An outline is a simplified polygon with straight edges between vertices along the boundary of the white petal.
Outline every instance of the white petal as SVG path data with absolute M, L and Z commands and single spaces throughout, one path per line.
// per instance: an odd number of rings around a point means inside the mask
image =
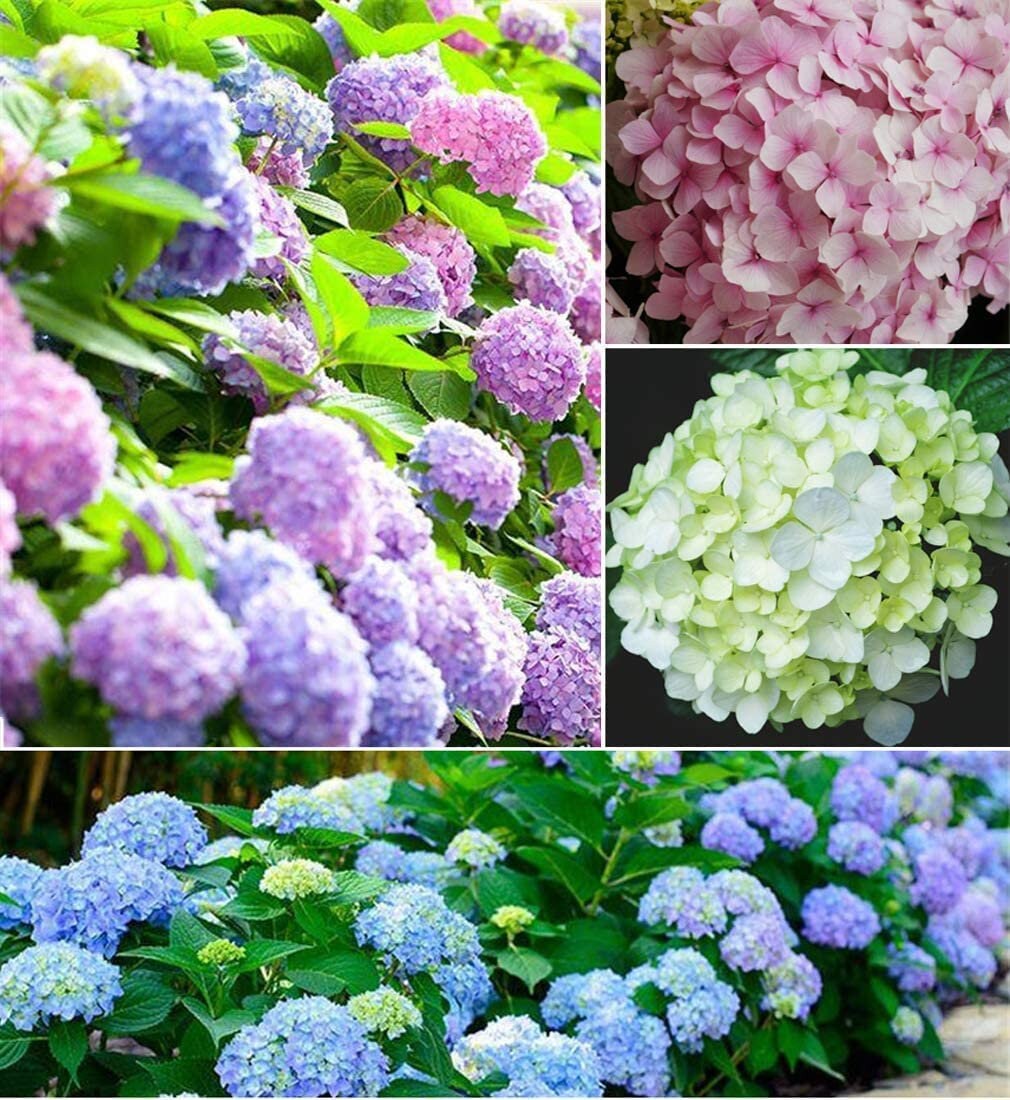
M 610 594 L 609 603 L 614 612 L 623 620 L 629 622 L 641 616 L 645 608 L 645 602 L 641 588 L 636 584 L 623 578 L 614 588 Z
M 664 682 L 667 695 L 672 698 L 689 701 L 696 699 L 700 692 L 692 675 L 669 668 L 664 675 Z
M 788 587 L 788 593 L 790 600 L 797 609 L 805 611 L 814 611 L 826 606 L 835 598 L 835 591 L 824 587 L 812 580 L 806 572 L 799 572 L 791 575 Z
M 849 561 L 859 561 L 871 553 L 874 549 L 875 539 L 874 535 L 862 525 L 855 521 L 849 521 L 827 532 L 824 537 L 824 543 L 829 544 L 835 552 L 843 556 Z
M 815 541 L 813 536 L 808 529 L 795 522 L 788 522 L 777 531 L 772 539 L 770 549 L 771 556 L 779 565 L 788 570 L 793 571 L 805 568 L 810 560 Z
M 945 657 L 945 666 L 947 675 L 952 678 L 959 679 L 968 676 L 974 667 L 976 656 L 976 649 L 975 642 L 955 632 L 946 648 Z
M 833 488 L 820 487 L 805 491 L 796 498 L 793 505 L 793 513 L 796 518 L 816 532 L 821 532 L 841 526 L 848 520 L 850 514 L 849 503 L 843 494 Z
M 864 730 L 869 737 L 880 745 L 891 746 L 901 743 L 907 738 L 914 721 L 914 711 L 908 705 L 892 700 L 882 700 L 871 709 L 864 720 Z
M 892 647 L 891 656 L 896 666 L 901 672 L 908 673 L 916 672 L 928 663 L 930 654 L 928 647 L 919 639 L 915 638 L 911 640 Z
M 871 681 L 878 690 L 886 691 L 896 686 L 901 678 L 900 672 L 888 652 L 870 658 L 867 664 L 867 670 Z
M 841 457 L 836 463 L 832 471 L 836 487 L 847 494 L 854 495 L 872 472 L 873 464 L 866 454 L 855 452 L 849 452 Z
M 824 587 L 834 590 L 842 588 L 851 576 L 851 563 L 846 556 L 838 553 L 833 543 L 825 539 L 815 543 L 808 567 L 808 573 L 813 580 Z
M 877 465 L 859 487 L 858 500 L 862 505 L 872 508 L 884 519 L 892 517 L 895 513 L 896 506 L 893 494 L 893 487 L 898 479 L 892 470 Z
M 721 483 L 725 474 L 725 469 L 721 464 L 711 459 L 699 459 L 687 473 L 686 482 L 688 488 L 694 492 L 701 493 L 713 492 Z
M 766 723 L 770 712 L 776 703 L 779 691 L 775 689 L 773 698 L 770 693 L 766 696 L 764 692 L 747 696 L 737 704 L 735 714 L 739 724 L 748 734 L 754 734 L 760 731 Z

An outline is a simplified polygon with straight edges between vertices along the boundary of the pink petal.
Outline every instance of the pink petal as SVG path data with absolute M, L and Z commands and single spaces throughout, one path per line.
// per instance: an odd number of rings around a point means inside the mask
M 791 178 L 798 188 L 805 191 L 814 191 L 825 179 L 827 170 L 823 160 L 816 152 L 811 151 L 802 154 L 793 161 L 786 170 L 786 174 Z

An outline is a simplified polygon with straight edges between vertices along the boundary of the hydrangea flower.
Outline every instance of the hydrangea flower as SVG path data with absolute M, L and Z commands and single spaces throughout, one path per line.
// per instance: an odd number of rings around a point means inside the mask
M 529 1016 L 506 1016 L 490 1022 L 481 1030 L 463 1038 L 452 1050 L 453 1063 L 464 1076 L 475 1082 L 497 1071 L 509 1077 L 509 1085 L 491 1094 L 498 1096 L 599 1096 L 602 1092 L 599 1061 L 592 1048 L 583 1042 L 557 1032 L 545 1033 Z
M 335 777 L 322 781 L 313 788 L 314 792 L 353 815 L 361 824 L 358 831 L 369 830 L 379 832 L 401 828 L 411 815 L 402 808 L 389 804 L 394 781 L 387 775 L 378 771 L 360 773 L 349 778 Z
M 347 1003 L 347 1008 L 351 1016 L 364 1026 L 368 1032 L 383 1034 L 387 1039 L 395 1039 L 410 1029 L 419 1027 L 422 1022 L 422 1015 L 419 1009 L 403 994 L 387 986 L 381 986 L 377 989 L 352 996 Z
M 783 962 L 764 971 L 761 977 L 765 993 L 762 1003 L 764 1009 L 773 1012 L 775 1016 L 806 1021 L 810 1011 L 819 999 L 822 991 L 822 980 L 816 967 L 804 956 L 790 951 Z
M 311 166 L 324 151 L 332 135 L 333 121 L 331 113 L 326 103 L 305 90 L 294 80 L 279 74 L 273 74 L 267 79 L 251 85 L 235 105 L 244 132 L 253 135 L 266 134 L 276 141 L 282 153 L 289 154 L 300 153 L 306 166 Z
M 245 959 L 247 952 L 244 947 L 227 939 L 220 938 L 209 941 L 197 951 L 197 958 L 203 964 L 218 967 L 232 965 Z
M 172 872 L 161 864 L 118 848 L 93 847 L 78 861 L 44 872 L 36 886 L 31 906 L 33 937 L 39 943 L 66 941 L 108 958 L 112 956 L 132 923 L 141 921 L 165 926 L 184 901 L 182 887 Z
M 341 578 L 353 573 L 378 546 L 375 511 L 371 505 L 367 485 L 371 461 L 358 434 L 347 424 L 310 409 L 290 408 L 279 414 L 255 419 L 248 434 L 248 454 L 238 459 L 229 494 L 237 515 L 252 520 L 260 517 L 275 537 L 311 562 L 323 564 Z
M 47 185 L 52 174 L 45 161 L 36 155 L 21 133 L 5 122 L 0 128 L 0 251 L 10 253 L 22 246 L 34 244 L 38 232 L 52 217 L 57 209 L 58 193 Z
M 586 352 L 586 377 L 584 390 L 586 399 L 598 411 L 602 411 L 602 355 L 599 343 L 591 343 Z
M 161 574 L 173 576 L 178 574 L 177 550 L 172 540 L 178 526 L 193 537 L 204 557 L 204 564 L 211 568 L 216 568 L 224 540 L 217 517 L 218 508 L 214 499 L 200 495 L 183 486 L 170 489 L 157 485 L 145 487 L 134 506 L 134 511 L 160 538 L 165 549 L 166 561 Z M 123 534 L 122 544 L 128 556 L 121 568 L 124 575 L 129 576 L 147 572 L 147 561 L 140 543 L 135 534 L 128 530 Z
M 561 54 L 568 43 L 568 33 L 563 11 L 533 0 L 506 0 L 501 8 L 498 20 L 498 28 L 506 38 L 518 43 L 532 45 L 546 54 Z
M 342 805 L 320 793 L 295 785 L 290 785 L 273 792 L 253 813 L 253 825 L 273 828 L 279 834 L 288 834 L 301 827 L 325 828 L 337 831 L 360 832 L 364 831 L 361 824 L 349 807 Z
M 31 900 L 43 870 L 33 863 L 15 856 L 1 856 L 0 861 L 0 894 L 4 894 L 11 901 L 0 901 L 0 930 L 10 930 L 30 923 Z
M 400 564 L 372 556 L 352 575 L 340 598 L 341 609 L 352 619 L 362 637 L 373 646 L 381 647 L 396 641 L 415 643 L 418 637 L 418 595 L 411 579 Z
M 310 177 L 301 153 L 284 153 L 269 137 L 260 137 L 253 151 L 248 157 L 246 165 L 251 173 L 276 186 L 307 189 L 310 183 Z M 288 204 L 284 203 L 285 216 L 283 220 L 287 221 Z M 261 217 L 265 204 L 261 201 Z
M 492 866 L 504 858 L 506 853 L 502 845 L 492 836 L 477 829 L 465 829 L 454 836 L 447 846 L 445 854 L 448 861 L 460 863 L 474 869 L 482 869 Z
M 723 932 L 727 924 L 727 912 L 712 879 L 707 881 L 701 871 L 694 867 L 679 866 L 660 873 L 653 878 L 639 903 L 638 919 L 648 925 L 665 925 L 678 935 L 687 938 L 698 938 Z
M 474 341 L 471 362 L 481 387 L 491 393 L 512 412 L 525 414 L 534 420 L 557 420 L 563 417 L 577 396 L 586 376 L 586 363 L 579 343 L 566 320 L 551 311 L 525 303 L 500 310 L 483 322 Z
M 250 599 L 275 581 L 284 584 L 312 583 L 315 575 L 311 565 L 291 549 L 259 530 L 248 531 L 237 529 L 230 533 L 221 548 L 215 571 L 213 595 L 217 603 L 236 623 L 244 620 L 245 608 Z
M 206 742 L 206 735 L 202 725 L 179 721 L 174 719 L 151 719 L 119 716 L 109 720 L 110 743 L 118 748 L 162 748 L 166 747 L 195 748 L 203 746 Z
M 416 156 L 408 141 L 396 138 L 384 138 L 362 134 L 354 129 L 354 123 L 380 121 L 409 125 L 417 114 L 423 97 L 434 88 L 447 87 L 447 77 L 438 62 L 424 52 L 383 57 L 374 56 L 355 60 L 345 64 L 327 86 L 326 93 L 333 113 L 336 132 L 348 134 L 396 171 L 401 172 L 410 167 Z
M 483 12 L 475 0 L 430 0 L 428 5 L 432 16 L 436 22 L 443 22 L 456 15 L 483 17 Z M 475 36 L 465 31 L 459 31 L 447 37 L 444 41 L 455 50 L 476 55 L 484 53 L 488 48 L 487 44 Z
M 654 963 L 652 981 L 657 987 L 672 998 L 667 1008 L 666 1019 L 675 1043 L 688 1052 L 699 1052 L 703 1047 L 705 1037 L 719 1039 L 728 1033 L 740 1010 L 740 999 L 730 986 L 719 979 L 711 965 L 698 951 L 688 948 L 669 950 Z
M 82 1019 L 87 1023 L 110 1012 L 122 991 L 119 969 L 95 953 L 67 943 L 45 943 L 30 946 L 0 966 L 0 1024 L 10 1024 L 16 1031 L 29 1032 L 48 1025 L 53 1021 Z
M 25 319 L 19 300 L 8 278 L 0 273 L 0 351 L 6 357 L 16 352 L 28 352 L 34 350 L 34 335 L 31 327 Z
M 73 98 L 88 99 L 96 105 L 107 119 L 125 118 L 129 115 L 139 95 L 139 84 L 130 66 L 128 55 L 119 50 L 100 44 L 96 37 L 66 34 L 59 41 L 41 48 L 35 58 L 36 70 L 40 78 L 54 88 Z
M 516 298 L 565 316 L 571 311 L 575 295 L 570 283 L 567 267 L 560 256 L 543 252 L 537 248 L 523 248 L 518 251 L 514 260 L 508 271 L 509 280 L 515 289 Z
M 220 708 L 233 694 L 245 669 L 246 651 L 228 619 L 198 582 L 178 577 L 136 575 L 86 609 L 70 630 L 73 675 L 97 686 L 105 701 L 127 715 L 151 719 L 168 718 L 196 724 Z
M 447 225 L 428 217 L 412 214 L 403 218 L 388 231 L 386 238 L 390 243 L 431 261 L 441 282 L 445 298 L 445 312 L 450 317 L 456 317 L 474 303 L 471 292 L 476 272 L 476 255 L 463 232 L 454 226 Z
M 3 372 L 0 378 L 0 478 L 16 500 L 18 513 L 26 516 L 41 515 L 52 524 L 74 515 L 95 498 L 112 473 L 117 448 L 109 421 L 91 384 L 69 365 L 51 353 L 28 349 L 5 355 Z
M 759 833 L 735 813 L 717 813 L 706 822 L 701 834 L 701 843 L 703 847 L 726 853 L 746 863 L 752 863 L 764 851 L 764 842 Z
M 838 772 L 832 784 L 830 800 L 831 809 L 840 821 L 861 821 L 877 832 L 883 834 L 889 831 L 897 817 L 897 805 L 893 794 L 882 781 L 871 773 L 864 765 L 855 762 L 846 765 Z
M 846 888 L 832 885 L 811 890 L 805 897 L 802 905 L 803 935 L 813 943 L 837 948 L 858 949 L 867 947 L 880 930 L 879 917 L 871 905 Z
M 536 918 L 534 913 L 522 906 L 510 905 L 504 905 L 499 907 L 489 916 L 489 922 L 506 933 L 510 937 L 517 935 L 534 922 Z
M 909 891 L 912 902 L 922 906 L 929 914 L 943 914 L 954 908 L 960 900 L 968 884 L 962 863 L 941 846 L 933 844 L 917 855 L 914 860 L 915 878 Z
M 309 254 L 310 245 L 304 228 L 293 203 L 276 191 L 269 180 L 261 175 L 254 175 L 253 180 L 259 204 L 258 219 L 260 230 L 277 239 L 277 251 L 270 255 L 257 257 L 251 266 L 251 273 L 257 277 L 283 281 L 288 274 L 284 261 L 296 266 Z
M 390 469 L 378 463 L 373 463 L 367 470 L 367 482 L 372 507 L 377 523 L 376 535 L 379 545 L 377 553 L 388 560 L 406 562 L 432 549 L 432 523 L 417 503 L 407 484 Z
M 31 714 L 37 704 L 35 678 L 42 665 L 51 658 L 63 656 L 64 644 L 60 628 L 52 614 L 40 598 L 36 587 L 29 581 L 0 579 L 0 701 L 4 712 L 12 715 Z
M 309 1095 L 322 1096 L 377 1096 L 390 1081 L 390 1063 L 380 1046 L 368 1037 L 366 1027 L 352 1016 L 349 1008 L 319 996 L 283 1000 L 267 1011 L 258 1023 L 245 1025 L 222 1049 L 215 1067 L 219 1079 L 231 1096 Z
M 178 799 L 162 792 L 146 792 L 126 797 L 102 811 L 83 839 L 81 852 L 85 855 L 97 848 L 110 848 L 122 850 L 169 867 L 182 868 L 194 863 L 208 841 L 208 834 L 192 808 Z
M 324 40 L 330 52 L 335 71 L 339 72 L 341 68 L 352 60 L 354 55 L 344 36 L 342 28 L 338 21 L 328 12 L 323 11 L 316 19 L 312 25 Z M 349 2 L 345 5 L 354 11 L 357 7 L 357 3 Z
M 523 710 L 518 727 L 564 744 L 583 739 L 598 745 L 600 738 L 601 677 L 598 653 L 573 630 L 553 629 L 533 631 L 529 637 L 524 668 L 525 679 L 521 699 Z
M 790 931 L 781 918 L 769 913 L 747 915 L 734 921 L 732 929 L 725 935 L 720 944 L 720 955 L 729 967 L 745 972 L 770 970 L 786 964 L 791 953 L 789 949 Z
M 260 883 L 260 890 L 273 897 L 286 900 L 292 900 L 331 892 L 334 886 L 333 874 L 328 868 L 314 860 L 306 859 L 288 859 L 269 866 L 263 873 Z
M 433 494 L 444 493 L 458 504 L 471 504 L 472 508 L 467 518 L 473 523 L 498 529 L 519 501 L 520 466 L 516 458 L 488 434 L 455 420 L 437 419 L 426 425 L 420 441 L 414 447 L 407 458 L 411 465 L 410 480 L 421 493 L 421 503 L 432 515 L 438 515 L 438 505 Z
M 334 608 L 318 586 L 305 584 L 287 585 L 272 583 L 245 604 L 244 627 L 248 659 L 241 685 L 242 710 L 263 743 L 274 745 L 357 745 L 367 730 L 375 681 L 367 662 L 368 647 L 349 617 Z
M 361 745 L 380 747 L 397 746 L 426 747 L 435 744 L 451 718 L 446 698 L 446 685 L 441 673 L 424 650 L 402 639 L 371 650 L 369 657 L 370 668 L 375 681 L 368 732 L 363 735 Z
M 914 1009 L 907 1006 L 901 1006 L 896 1011 L 891 1021 L 891 1030 L 896 1039 L 905 1045 L 914 1046 L 921 1041 L 924 1031 L 923 1017 Z
M 668 1052 L 671 1040 L 669 1032 L 662 1019 L 647 1015 L 628 999 L 620 997 L 597 1007 L 575 1026 L 575 1037 L 595 1052 L 600 1064 L 600 1076 L 609 1085 L 627 1089 L 631 1095 L 650 1096 L 667 1095 L 669 1087 Z
M 594 579 L 566 571 L 544 580 L 540 588 L 540 603 L 536 617 L 536 626 L 543 631 L 570 632 L 584 640 L 592 651 L 598 652 L 602 639 L 601 612 L 598 583 Z
M 441 853 L 426 851 L 406 851 L 387 841 L 371 841 L 359 849 L 356 857 L 355 866 L 359 872 L 390 881 L 423 886 L 435 890 L 439 890 L 453 874 L 454 868 Z
M 936 962 L 932 955 L 914 943 L 906 942 L 899 946 L 892 944 L 888 946 L 889 961 L 887 971 L 902 992 L 911 993 L 922 993 L 931 991 L 936 983 Z
M 886 858 L 884 844 L 878 833 L 864 823 L 856 821 L 845 821 L 832 824 L 828 837 L 828 856 L 847 870 L 864 875 L 872 875 L 884 865 Z
M 600 560 L 601 546 L 601 518 L 599 494 L 587 485 L 581 483 L 562 493 L 557 499 L 553 515 L 555 528 L 552 538 L 552 545 L 561 561 L 579 574 L 589 577 L 599 577 L 601 570 Z
M 424 255 L 412 252 L 408 246 L 396 245 L 396 249 L 407 261 L 407 269 L 393 274 L 379 275 L 352 273 L 350 279 L 369 305 L 403 308 L 431 312 L 439 317 L 447 312 L 447 301 L 442 280 L 433 260 Z

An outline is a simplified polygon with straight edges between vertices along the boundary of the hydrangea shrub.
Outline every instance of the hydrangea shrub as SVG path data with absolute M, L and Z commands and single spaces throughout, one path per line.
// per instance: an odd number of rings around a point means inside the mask
M 29 9 L 5 12 L 0 115 L 0 549 L 4 651 L 0 664 L 0 716 L 28 744 L 422 746 L 502 740 L 579 743 L 594 739 L 600 712 L 523 721 L 526 676 L 572 678 L 569 648 L 587 645 L 589 674 L 599 676 L 599 642 L 574 615 L 541 614 L 548 582 L 599 574 L 599 307 L 591 292 L 601 254 L 598 23 L 560 5 L 467 3 L 326 4 L 316 20 L 228 8 L 208 13 L 194 0 L 175 0 L 141 27 L 129 15 L 78 34 L 91 16 L 86 0 L 69 0 L 59 27 Z M 436 573 L 440 595 L 422 624 L 411 610 L 402 637 L 376 619 L 419 603 Z M 555 643 L 527 674 L 527 651 L 539 618 Z M 561 281 L 552 294 L 535 258 Z
M 988 990 L 1007 936 L 1009 870 L 1006 817 L 1010 788 L 1004 753 L 880 751 L 831 755 L 559 751 L 502 754 L 429 752 L 425 757 L 436 781 L 405 782 L 372 772 L 272 791 L 255 807 L 188 804 L 162 791 L 132 794 L 102 811 L 88 830 L 81 860 L 47 870 L 18 855 L 0 857 L 0 1004 L 4 1091 L 27 1096 L 56 1082 L 65 1095 L 353 1096 L 446 1094 L 468 1096 L 757 1095 L 797 1076 L 835 1093 L 872 1059 L 904 1073 L 945 1058 L 936 1030 L 945 1007 Z M 764 848 L 737 855 L 711 843 L 710 824 L 728 816 L 757 836 Z

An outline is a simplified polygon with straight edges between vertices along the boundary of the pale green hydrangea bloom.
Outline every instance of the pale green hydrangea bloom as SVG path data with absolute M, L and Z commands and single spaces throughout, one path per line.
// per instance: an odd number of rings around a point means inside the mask
M 395 1039 L 411 1028 L 419 1027 L 422 1022 L 422 1013 L 406 996 L 388 986 L 381 986 L 377 989 L 353 996 L 347 1002 L 348 1012 L 369 1031 L 385 1035 L 388 1039 Z
M 246 948 L 222 937 L 211 941 L 198 950 L 197 955 L 198 960 L 205 965 L 222 966 L 233 964 L 242 961 L 246 955 Z
M 490 922 L 510 936 L 514 936 L 534 922 L 535 916 L 531 911 L 521 906 L 511 905 L 505 905 L 497 908 L 489 918 Z
M 264 871 L 260 884 L 261 891 L 279 899 L 290 900 L 329 893 L 334 887 L 334 875 L 328 868 L 314 860 L 299 858 L 281 861 L 269 867 Z
M 858 351 L 823 349 L 791 352 L 778 358 L 776 378 L 745 371 L 712 377 L 712 394 L 633 471 L 629 487 L 609 505 L 613 539 L 606 564 L 622 571 L 609 599 L 623 625 L 621 644 L 662 671 L 667 693 L 719 722 L 733 715 L 747 732 L 799 719 L 812 730 L 862 716 L 868 735 L 883 743 L 898 744 L 912 727 L 912 707 L 971 671 L 975 641 L 991 631 L 996 592 L 981 582 L 980 546 L 1010 556 L 1010 474 L 998 454 L 996 436 L 975 431 L 970 414 L 954 408 L 948 394 L 930 387 L 921 368 L 900 376 L 877 370 L 850 377 Z
M 139 97 L 140 86 L 130 67 L 129 57 L 119 50 L 102 45 L 95 36 L 64 35 L 57 43 L 43 47 L 36 56 L 36 68 L 40 79 L 63 91 L 72 98 L 89 99 L 99 106 L 108 117 L 125 117 Z
M 506 855 L 505 849 L 494 837 L 476 829 L 466 829 L 455 835 L 446 847 L 445 856 L 450 862 L 461 863 L 476 869 L 492 866 Z

